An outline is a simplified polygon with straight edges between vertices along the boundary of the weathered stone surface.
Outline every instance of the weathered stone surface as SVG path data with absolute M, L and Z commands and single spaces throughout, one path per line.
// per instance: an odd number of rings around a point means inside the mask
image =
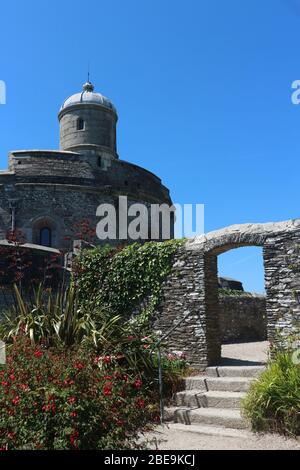
M 166 332 L 189 311 L 190 315 L 184 323 L 172 333 L 168 340 L 170 348 L 185 351 L 191 363 L 200 369 L 213 365 L 219 364 L 221 353 L 220 307 L 218 295 L 217 255 L 234 248 L 253 245 L 263 247 L 265 274 L 267 325 L 267 336 L 270 342 L 278 344 L 286 341 L 288 336 L 299 329 L 300 323 L 300 219 L 279 223 L 237 225 L 215 232 L 210 233 L 187 242 L 185 246 L 180 248 L 175 256 L 172 273 L 165 282 L 163 288 L 163 299 L 157 314 L 155 327 Z
M 222 342 L 249 341 L 261 341 L 266 339 L 267 335 L 266 299 L 265 296 L 254 295 L 244 294 L 246 295 L 230 296 L 223 296 L 219 297 L 219 319 Z
M 300 229 L 300 219 L 289 220 L 289 221 L 269 223 L 259 224 L 241 224 L 234 225 L 196 237 L 188 241 L 186 247 L 189 250 L 204 250 L 202 251 L 218 254 L 225 252 L 234 247 L 251 246 L 263 246 L 263 245 L 267 238 L 287 234 Z

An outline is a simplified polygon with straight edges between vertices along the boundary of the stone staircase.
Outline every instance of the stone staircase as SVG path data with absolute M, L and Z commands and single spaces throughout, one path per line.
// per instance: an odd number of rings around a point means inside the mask
M 240 413 L 241 401 L 246 395 L 251 383 L 266 368 L 263 366 L 245 366 L 228 366 L 210 367 L 206 369 L 204 375 L 190 377 L 185 379 L 185 390 L 176 394 L 173 406 L 165 408 L 165 420 L 180 425 L 185 425 L 187 430 L 204 434 L 213 435 L 221 435 L 234 436 L 241 435 L 241 430 L 247 430 L 247 425 Z

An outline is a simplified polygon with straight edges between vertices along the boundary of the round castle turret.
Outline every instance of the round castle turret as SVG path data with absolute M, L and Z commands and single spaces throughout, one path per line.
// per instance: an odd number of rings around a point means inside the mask
M 117 154 L 116 137 L 117 112 L 111 101 L 99 93 L 95 93 L 93 84 L 89 81 L 83 85 L 83 91 L 73 95 L 66 99 L 61 108 L 58 116 L 60 123 L 60 148 L 65 151 L 82 152 L 93 150 L 102 153 L 108 153 L 113 157 L 118 158 Z

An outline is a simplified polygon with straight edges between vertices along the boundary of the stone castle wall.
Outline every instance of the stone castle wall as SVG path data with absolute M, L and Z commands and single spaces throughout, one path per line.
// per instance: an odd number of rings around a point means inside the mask
M 88 220 L 91 228 L 95 230 L 100 219 L 95 215 L 99 204 L 112 204 L 118 213 L 119 196 L 128 196 L 128 206 L 137 203 L 141 203 L 149 207 L 150 204 L 171 204 L 169 192 L 161 183 L 160 179 L 151 173 L 137 166 L 115 159 L 109 161 L 105 160 L 102 167 L 97 166 L 92 153 L 88 155 L 80 155 L 69 152 L 24 151 L 11 153 L 10 158 L 10 171 L 0 173 L 0 240 L 5 238 L 7 233 L 12 228 L 12 206 L 15 212 L 15 228 L 23 232 L 28 242 L 39 244 L 39 230 L 43 224 L 49 226 L 52 232 L 52 246 L 63 250 L 70 249 L 68 238 L 73 238 L 76 233 L 75 225 L 84 220 Z M 96 244 L 101 243 L 95 236 L 91 241 Z
M 236 342 L 259 341 L 266 340 L 267 336 L 266 300 L 265 296 L 260 296 L 248 294 L 243 295 L 223 296 L 219 297 L 219 317 L 221 336 L 222 342 Z

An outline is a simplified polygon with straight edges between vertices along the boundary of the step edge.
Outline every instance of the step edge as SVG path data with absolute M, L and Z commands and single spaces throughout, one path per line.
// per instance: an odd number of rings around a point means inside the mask
M 219 425 L 218 426 L 214 425 L 204 424 L 187 424 L 175 423 L 171 423 L 167 426 L 171 429 L 179 431 L 192 433 L 202 435 L 226 437 L 231 437 L 233 438 L 238 437 L 242 438 L 247 439 L 252 436 L 250 430 L 246 429 L 241 429 L 231 428 Z

